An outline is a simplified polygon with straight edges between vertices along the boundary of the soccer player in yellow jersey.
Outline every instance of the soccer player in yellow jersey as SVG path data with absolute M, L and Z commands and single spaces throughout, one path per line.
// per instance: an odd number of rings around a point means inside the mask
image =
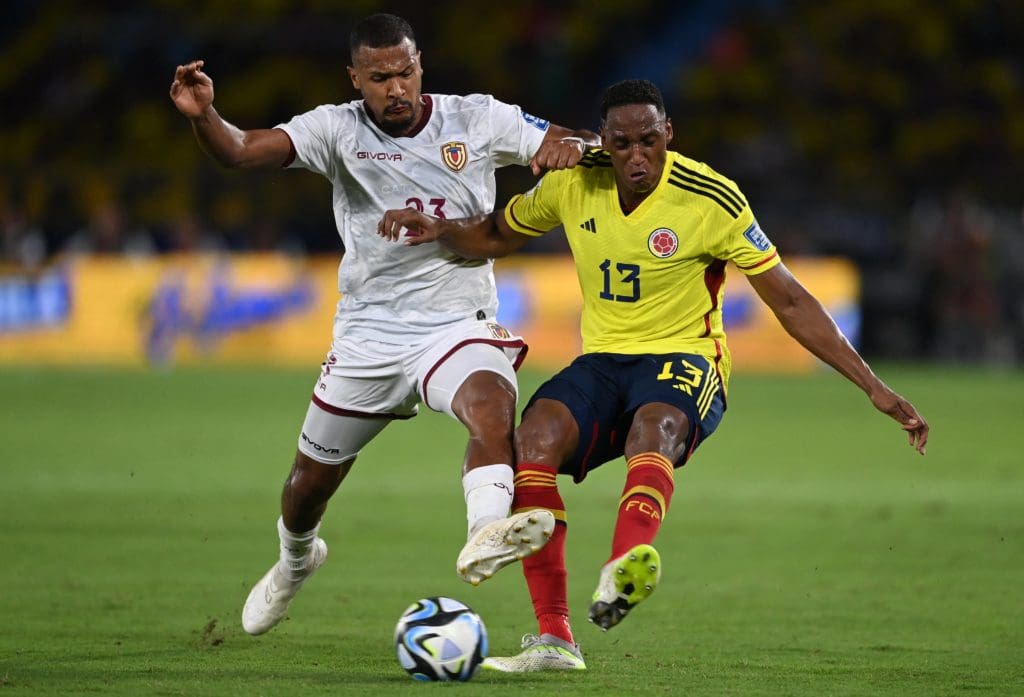
M 377 232 L 388 239 L 399 239 L 405 227 L 408 246 L 436 241 L 465 258 L 492 258 L 508 255 L 533 237 L 561 224 L 566 228 L 584 298 L 582 321 L 583 355 L 539 388 L 528 403 L 516 433 L 515 510 L 544 508 L 556 515 L 556 530 L 546 546 L 522 562 L 541 632 L 524 638 L 523 652 L 513 657 L 486 659 L 485 667 L 512 672 L 586 668 L 568 621 L 564 552 L 567 514 L 556 485 L 556 474 L 570 474 L 577 483 L 599 465 L 624 455 L 628 466 L 608 561 L 602 568 L 588 618 L 604 630 L 614 627 L 635 605 L 650 595 L 660 578 L 660 558 L 652 544 L 673 494 L 673 473 L 717 427 L 725 410 L 730 362 L 721 316 L 725 264 L 730 261 L 742 272 L 792 337 L 863 390 L 877 409 L 895 419 L 907 433 L 911 445 L 924 455 L 929 427 L 914 407 L 880 380 L 849 343 L 819 302 L 789 273 L 734 183 L 703 164 L 667 149 L 673 133 L 658 89 L 649 81 L 629 80 L 609 87 L 602 102 L 602 150 L 589 152 L 575 169 L 549 172 L 530 192 L 514 197 L 502 212 L 458 220 L 439 220 L 410 209 L 387 212 Z

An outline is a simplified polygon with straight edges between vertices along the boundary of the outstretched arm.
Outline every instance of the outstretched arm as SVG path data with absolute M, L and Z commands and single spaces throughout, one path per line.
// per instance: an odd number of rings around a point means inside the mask
M 588 130 L 572 130 L 555 124 L 551 124 L 540 147 L 531 160 L 530 167 L 534 174 L 538 176 L 546 170 L 568 169 L 574 167 L 579 161 L 588 148 L 600 147 L 600 139 L 597 134 Z
M 505 220 L 504 210 L 465 218 L 447 220 L 433 217 L 411 208 L 397 210 L 387 210 L 378 225 L 378 234 L 388 240 L 395 241 L 402 238 L 402 230 L 406 229 L 405 244 L 409 247 L 436 241 L 459 256 L 469 259 L 488 259 L 506 256 L 520 248 L 531 238 L 510 228 Z
M 236 168 L 282 167 L 291 153 L 291 142 L 287 134 L 278 129 L 242 130 L 223 120 L 213 107 L 214 92 L 212 79 L 202 71 L 205 61 L 197 60 L 185 65 L 178 65 L 170 89 L 170 97 L 179 111 L 191 121 L 194 133 L 202 148 L 222 166 Z
M 748 277 L 750 283 L 761 298 L 773 311 L 785 330 L 810 352 L 834 368 L 864 391 L 877 409 L 895 419 L 908 434 L 910 444 L 923 455 L 926 449 L 929 431 L 928 425 L 911 403 L 896 393 L 878 378 L 842 333 L 819 301 L 806 290 L 784 265 L 780 264 L 766 272 Z

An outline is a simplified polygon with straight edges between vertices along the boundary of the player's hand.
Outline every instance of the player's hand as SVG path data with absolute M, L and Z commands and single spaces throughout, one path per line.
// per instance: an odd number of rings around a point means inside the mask
M 871 401 L 877 409 L 895 419 L 907 433 L 910 445 L 923 455 L 925 454 L 929 431 L 929 426 L 913 405 L 890 389 L 885 388 L 871 395 Z
M 405 230 L 404 238 L 406 246 L 415 246 L 434 241 L 438 238 L 440 230 L 440 219 L 423 213 L 413 208 L 387 210 L 378 224 L 377 234 L 389 241 L 396 241 L 403 238 L 402 231 Z
M 170 87 L 170 96 L 175 105 L 182 114 L 191 119 L 199 117 L 212 104 L 214 97 L 213 80 L 202 71 L 204 60 L 197 60 L 185 65 L 180 65 L 176 68 L 174 79 Z
M 539 176 L 544 170 L 555 170 L 572 168 L 579 162 L 586 150 L 586 146 L 582 138 L 568 137 L 556 140 L 545 140 L 530 161 L 530 166 L 534 175 Z

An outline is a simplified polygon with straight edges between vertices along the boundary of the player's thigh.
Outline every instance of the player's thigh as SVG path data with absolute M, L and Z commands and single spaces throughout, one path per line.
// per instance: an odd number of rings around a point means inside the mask
M 720 377 L 713 360 L 705 355 L 679 354 L 635 356 L 624 361 L 618 374 L 626 390 L 626 402 L 620 429 L 628 431 L 628 442 L 643 439 L 649 444 L 659 440 L 658 434 L 641 434 L 638 429 L 663 430 L 660 441 L 674 441 L 665 448 L 672 451 L 675 466 L 682 466 L 701 443 L 717 429 L 725 410 L 724 394 Z M 671 433 L 680 411 L 687 419 L 687 433 Z
M 551 439 L 552 423 L 543 418 L 544 400 L 554 401 L 563 405 L 575 424 L 575 440 L 567 450 L 558 469 L 561 473 L 571 475 L 578 483 L 591 470 L 621 455 L 621 441 L 625 434 L 616 431 L 621 411 L 622 400 L 617 383 L 613 377 L 615 367 L 608 362 L 606 354 L 585 354 L 540 386 L 531 398 L 523 414 L 523 421 L 516 433 L 516 440 L 525 450 L 529 441 L 543 442 Z
M 375 437 L 391 422 L 392 418 L 385 416 L 359 416 L 333 412 L 316 403 L 311 401 L 307 410 L 298 441 L 298 448 L 301 453 L 310 458 L 324 464 L 339 465 L 354 459 L 363 447 Z
M 312 401 L 326 411 L 342 416 L 354 416 L 374 418 L 410 418 L 416 414 L 419 399 L 416 389 L 405 368 L 405 359 L 409 349 L 402 346 L 363 339 L 336 339 L 322 366 L 321 374 L 314 387 Z
M 417 396 L 403 369 L 401 359 L 388 357 L 389 347 L 366 347 L 339 346 L 337 341 L 316 382 L 298 440 L 298 451 L 311 459 L 328 464 L 340 464 L 350 460 L 392 420 L 412 418 L 417 412 Z
M 457 396 L 467 397 L 459 393 L 469 377 L 483 373 L 488 374 L 473 382 L 487 389 L 491 385 L 496 406 L 508 401 L 509 396 L 513 406 L 517 398 L 518 386 L 515 372 L 526 350 L 524 341 L 493 322 L 473 320 L 456 325 L 433 336 L 410 361 L 412 376 L 426 405 L 433 410 L 459 418 L 452 406 Z

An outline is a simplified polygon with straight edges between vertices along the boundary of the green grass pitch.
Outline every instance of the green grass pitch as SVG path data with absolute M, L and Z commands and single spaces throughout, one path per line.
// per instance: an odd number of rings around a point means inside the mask
M 520 570 L 514 566 L 476 589 L 454 575 L 454 561 L 465 536 L 459 469 L 464 442 L 460 425 L 431 413 L 391 426 L 368 448 L 328 510 L 322 529 L 331 557 L 293 603 L 289 620 L 264 637 L 250 638 L 240 629 L 239 614 L 246 592 L 275 558 L 278 499 L 314 376 L 313 371 L 188 370 L 160 373 L 106 370 L 4 369 L 0 376 L 0 695 L 381 695 L 400 694 L 521 695 L 1024 695 L 1024 373 L 886 366 L 879 373 L 920 407 L 934 429 L 927 457 L 916 456 L 899 430 L 843 379 L 831 373 L 805 377 L 734 377 L 727 418 L 677 479 L 673 505 L 656 543 L 665 562 L 662 584 L 621 626 L 604 635 L 583 619 L 600 565 L 605 562 L 624 466 L 610 462 L 579 487 L 560 479 L 569 512 L 570 604 L 589 670 L 581 675 L 482 675 L 462 685 L 423 685 L 409 679 L 394 660 L 393 625 L 409 602 L 426 595 L 450 595 L 467 603 L 485 618 L 494 655 L 512 652 L 535 625 Z M 531 392 L 543 376 L 527 372 L 522 392 Z

